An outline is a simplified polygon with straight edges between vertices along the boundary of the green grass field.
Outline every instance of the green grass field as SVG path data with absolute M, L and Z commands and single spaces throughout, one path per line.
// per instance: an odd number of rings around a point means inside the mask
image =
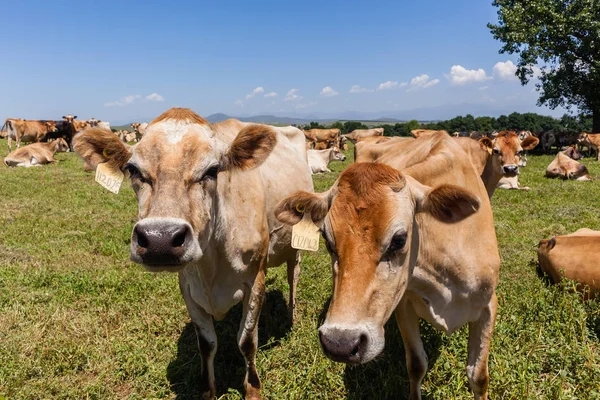
M 128 261 L 128 243 L 138 208 L 129 184 L 116 196 L 97 185 L 75 154 L 58 154 L 59 164 L 27 169 L 9 169 L 0 164 L 0 395 L 10 399 L 96 399 L 199 398 L 197 384 L 200 374 L 200 360 L 195 337 L 174 274 L 151 274 Z M 492 202 L 502 262 L 498 291 L 499 310 L 490 358 L 490 397 L 494 399 L 600 399 L 600 305 L 581 301 L 578 295 L 545 284 L 536 274 L 537 244 L 540 239 L 572 232 L 581 227 L 600 229 L 600 181 L 580 182 L 549 180 L 542 175 L 552 156 L 529 156 L 529 166 L 522 171 L 521 183 L 534 189 L 529 192 L 497 190 Z M 305 255 L 298 295 L 298 323 L 292 328 L 286 326 L 287 283 L 284 268 L 270 269 L 267 278 L 267 300 L 260 319 L 260 349 L 257 360 L 265 397 L 273 399 L 402 399 L 408 396 L 408 382 L 401 339 L 394 321 L 387 323 L 385 352 L 379 359 L 366 365 L 352 368 L 330 361 L 322 355 L 317 336 L 319 316 L 331 292 L 330 260 L 323 245 L 318 253 Z M 429 359 L 429 370 L 423 382 L 424 397 L 431 399 L 471 398 L 465 371 L 467 348 L 466 328 L 448 337 L 423 324 L 422 333 Z M 215 364 L 219 397 L 230 399 L 240 398 L 245 366 L 234 340 L 241 312 L 239 305 L 217 327 L 219 346 Z M 346 163 L 332 163 L 333 173 L 314 177 L 317 191 L 326 190 L 352 159 L 352 150 Z M 600 162 L 584 159 L 592 176 L 600 176 Z M 0 155 L 6 155 L 6 141 L 0 141 Z

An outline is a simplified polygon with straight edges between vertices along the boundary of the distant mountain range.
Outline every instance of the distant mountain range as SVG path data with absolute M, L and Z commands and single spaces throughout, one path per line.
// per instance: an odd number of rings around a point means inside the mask
M 315 118 L 299 117 L 290 117 L 271 115 L 261 115 L 242 117 L 235 117 L 220 113 L 215 113 L 205 118 L 211 123 L 220 122 L 227 119 L 235 118 L 245 122 L 273 124 L 296 124 L 294 125 L 303 124 L 308 124 L 313 121 L 323 123 L 329 123 L 337 121 L 345 121 L 351 119 L 339 118 L 319 118 L 315 116 Z M 394 123 L 399 122 L 405 122 L 405 121 L 392 118 L 381 117 L 383 118 L 372 119 L 367 121 L 374 122 L 390 122 Z

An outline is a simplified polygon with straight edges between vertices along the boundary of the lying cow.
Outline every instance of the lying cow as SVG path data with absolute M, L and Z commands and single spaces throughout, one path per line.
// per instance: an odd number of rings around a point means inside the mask
M 32 142 L 36 143 L 41 141 L 51 132 L 56 132 L 57 129 L 54 121 L 23 120 L 21 119 L 7 119 L 5 123 L 7 130 L 7 142 L 9 151 L 12 151 L 12 140 L 16 140 L 16 149 L 20 148 L 21 142 Z
M 39 166 L 50 163 L 56 162 L 54 156 L 56 152 L 65 152 L 69 151 L 69 147 L 65 140 L 61 138 L 54 141 L 46 143 L 35 143 L 27 145 L 12 152 L 4 158 L 4 164 L 9 167 L 26 167 Z
M 554 237 L 548 240 L 540 240 L 538 248 L 538 259 L 540 268 L 550 279 L 554 284 L 558 284 L 565 278 L 577 282 L 576 289 L 584 294 L 584 298 L 588 299 L 597 297 L 600 292 L 600 231 L 594 231 L 586 228 L 582 228 L 572 234 Z
M 421 383 L 428 366 L 427 357 L 419 333 L 419 319 L 425 319 L 435 327 L 449 334 L 469 323 L 467 377 L 476 399 L 486 399 L 489 384 L 488 359 L 497 306 L 495 290 L 498 280 L 500 262 L 490 202 L 483 184 L 464 152 L 455 141 L 446 134 L 432 134 L 398 143 L 380 158 L 380 163 L 357 163 L 346 169 L 330 190 L 324 193 L 299 192 L 281 202 L 276 209 L 277 219 L 288 224 L 296 224 L 306 211 L 320 228 L 332 260 L 333 293 L 324 323 L 319 329 L 319 337 L 324 353 L 333 360 L 353 364 L 365 363 L 375 358 L 382 352 L 385 342 L 384 327 L 391 314 L 395 315 L 403 339 L 410 382 L 410 399 L 421 399 Z
M 212 319 L 221 320 L 236 303 L 243 302 L 243 313 L 238 334 L 238 346 L 246 361 L 247 372 L 244 382 L 247 398 L 260 398 L 261 385 L 256 366 L 258 320 L 264 299 L 266 268 L 287 263 L 290 292 L 289 316 L 293 318 L 297 278 L 299 273 L 299 252 L 291 247 L 291 228 L 278 223 L 273 212 L 277 203 L 297 190 L 312 191 L 313 186 L 310 171 L 304 157 L 303 138 L 292 141 L 284 134 L 270 126 L 228 122 L 226 126 L 218 124 L 212 125 L 189 109 L 169 109 L 150 123 L 143 138 L 134 146 L 127 146 L 109 131 L 91 128 L 74 137 L 75 150 L 94 169 L 98 163 L 108 162 L 115 168 L 128 171 L 138 202 L 139 219 L 132 232 L 130 258 L 153 272 L 163 271 L 178 272 L 180 288 L 190 316 L 196 328 L 202 361 L 202 377 L 199 383 L 203 391 L 202 398 L 214 398 L 216 391 L 213 362 L 217 347 L 217 338 Z
M 334 147 L 324 150 L 308 150 L 308 162 L 313 174 L 328 172 L 332 171 L 327 167 L 331 161 L 345 161 L 346 157 L 343 152 L 341 152 L 339 148 L 334 146 Z
M 380 136 L 384 136 L 384 128 L 371 128 L 373 129 L 355 130 L 347 134 L 341 136 L 347 139 L 352 143 L 355 144 L 359 141 L 368 137 Z
M 586 166 L 569 157 L 569 149 L 563 152 L 559 152 L 553 161 L 548 166 L 546 170 L 545 176 L 549 178 L 553 178 L 570 179 L 582 181 L 589 181 L 591 180 Z

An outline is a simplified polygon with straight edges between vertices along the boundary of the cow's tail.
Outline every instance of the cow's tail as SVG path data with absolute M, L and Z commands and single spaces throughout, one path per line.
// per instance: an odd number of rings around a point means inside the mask
M 6 129 L 4 128 L 11 129 L 12 129 L 12 127 L 10 119 L 6 119 L 4 123 L 0 129 L 0 131 L 4 131 Z

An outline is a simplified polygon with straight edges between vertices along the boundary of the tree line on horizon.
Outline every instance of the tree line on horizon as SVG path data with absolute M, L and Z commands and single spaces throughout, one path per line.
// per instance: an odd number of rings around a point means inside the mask
M 485 133 L 507 130 L 520 131 L 524 130 L 539 134 L 544 132 L 551 131 L 558 133 L 572 133 L 591 132 L 592 126 L 592 116 L 574 116 L 566 114 L 559 118 L 532 113 L 522 113 L 514 112 L 508 115 L 502 115 L 496 118 L 487 116 L 475 117 L 470 114 L 455 117 L 447 120 L 422 124 L 416 120 L 393 124 L 381 124 L 370 127 L 359 121 L 337 121 L 327 126 L 322 125 L 314 121 L 304 127 L 304 129 L 324 128 L 339 128 L 342 134 L 347 134 L 356 129 L 384 128 L 384 136 L 411 136 L 410 131 L 416 129 L 422 129 L 445 130 L 451 134 L 455 132 L 468 132 L 475 131 Z

